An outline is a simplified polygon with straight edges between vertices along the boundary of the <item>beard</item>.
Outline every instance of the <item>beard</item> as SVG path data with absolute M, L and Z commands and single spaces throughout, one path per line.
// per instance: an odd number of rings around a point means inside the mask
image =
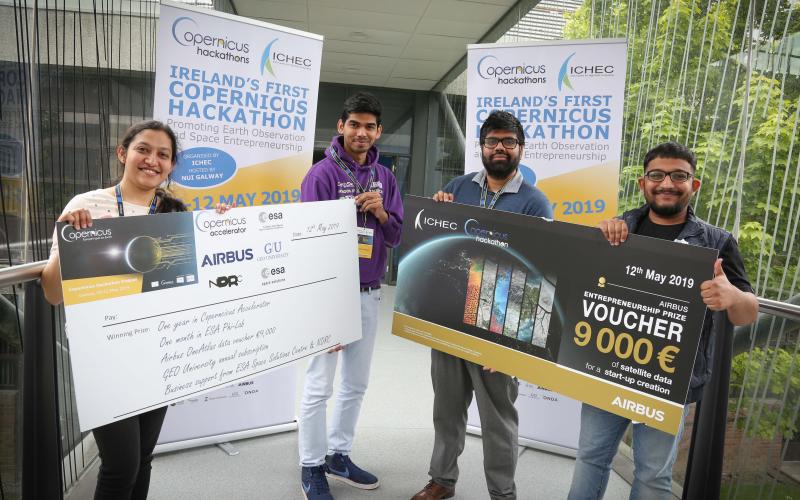
M 508 178 L 516 169 L 520 161 L 519 157 L 514 158 L 510 155 L 495 155 L 493 151 L 488 157 L 486 155 L 482 155 L 482 162 L 486 171 L 488 176 L 498 180 L 503 180 Z
M 678 214 L 684 210 L 688 204 L 688 199 L 683 198 L 679 198 L 675 203 L 666 205 L 658 205 L 655 201 L 655 199 L 648 201 L 648 205 L 653 212 L 664 217 L 670 217 Z M 683 194 L 675 191 L 667 190 L 665 191 L 659 191 L 653 194 L 659 194 L 663 192 L 668 192 L 680 196 Z

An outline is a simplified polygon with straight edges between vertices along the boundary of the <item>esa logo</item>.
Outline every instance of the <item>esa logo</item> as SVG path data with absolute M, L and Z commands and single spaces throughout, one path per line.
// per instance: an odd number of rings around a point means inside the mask
M 209 280 L 209 288 L 213 287 L 222 288 L 228 287 L 237 286 L 242 282 L 242 275 L 230 275 L 228 276 L 221 276 L 217 277 L 215 281 Z
M 253 260 L 253 251 L 250 247 L 245 249 L 223 252 L 219 252 L 205 255 L 202 261 L 201 267 L 212 266 L 223 264 L 230 264 L 238 262 Z
M 282 275 L 286 273 L 285 267 L 281 266 L 272 268 L 267 267 L 262 269 L 261 274 L 262 278 L 267 279 L 274 278 L 274 277 Z
M 265 224 L 271 222 L 282 221 L 283 217 L 282 212 L 277 211 L 275 212 L 260 212 L 258 216 L 260 222 Z

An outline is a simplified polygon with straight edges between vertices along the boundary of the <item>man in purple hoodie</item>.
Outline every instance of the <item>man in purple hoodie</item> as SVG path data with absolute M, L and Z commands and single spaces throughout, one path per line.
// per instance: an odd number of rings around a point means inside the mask
M 398 246 L 401 235 L 403 208 L 395 177 L 391 171 L 378 163 L 379 152 L 374 144 L 381 135 L 381 105 L 375 96 L 365 92 L 359 92 L 345 100 L 342 113 L 337 125 L 339 135 L 334 137 L 322 160 L 311 167 L 301 186 L 301 202 L 352 198 L 357 215 L 361 304 L 362 339 L 313 358 L 308 365 L 299 417 L 299 448 L 302 488 L 307 500 L 332 500 L 326 476 L 361 489 L 375 489 L 379 484 L 377 477 L 355 465 L 349 458 L 356 424 L 367 385 L 376 334 L 378 308 L 381 296 L 380 286 L 387 260 L 387 248 Z M 330 424 L 326 429 L 326 405 L 332 394 L 335 369 L 340 355 L 342 360 L 340 385 Z

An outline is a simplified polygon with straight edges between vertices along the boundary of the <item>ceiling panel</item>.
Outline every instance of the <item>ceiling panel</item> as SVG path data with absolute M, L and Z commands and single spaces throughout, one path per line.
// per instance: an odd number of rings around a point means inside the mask
M 473 2 L 468 2 L 453 0 L 438 0 L 431 3 L 424 17 L 427 19 L 440 19 L 471 22 L 482 22 L 484 19 L 492 25 L 501 17 L 506 13 L 507 9 L 495 5 Z
M 517 2 L 514 0 L 456 0 L 460 3 L 475 3 L 492 5 L 496 6 L 501 7 L 504 12 L 513 6 Z
M 427 47 L 407 48 L 401 55 L 402 58 L 407 59 L 429 61 L 438 61 L 439 64 L 448 64 L 452 66 L 457 63 L 460 58 L 465 54 L 466 46 L 460 50 L 452 49 L 440 49 L 433 47 Z
M 347 27 L 337 26 L 332 26 L 321 23 L 316 24 L 312 23 L 310 26 L 310 31 L 324 36 L 326 41 L 331 39 L 355 41 L 364 43 L 405 46 L 411 37 L 411 33 L 404 33 L 396 31 L 385 31 L 363 28 L 356 29 Z
M 399 44 L 380 44 L 357 42 L 327 38 L 324 42 L 324 50 L 331 52 L 359 54 L 364 55 L 372 55 L 384 57 L 398 58 L 403 54 L 403 46 Z
M 394 78 L 394 77 L 387 80 L 385 86 L 394 88 L 398 88 L 414 90 L 429 90 L 437 84 L 439 80 L 428 80 L 404 78 Z
M 383 13 L 362 11 L 325 7 L 322 6 L 311 9 L 310 13 L 310 20 L 311 24 L 327 24 L 337 26 L 346 26 L 355 29 L 363 28 L 365 26 L 381 26 L 390 27 L 394 31 L 406 32 L 410 33 L 414 31 L 420 19 L 418 16 L 389 13 Z
M 239 15 L 324 36 L 321 81 L 370 86 L 383 86 L 419 90 L 430 90 L 466 54 L 466 46 L 479 40 L 516 4 L 516 0 L 373 0 L 368 2 L 361 0 L 232 0 Z
M 366 74 L 381 74 L 386 75 L 390 74 L 396 63 L 397 59 L 389 57 L 384 57 L 360 55 L 347 53 L 327 52 L 322 62 L 322 69 L 329 71 L 337 71 L 348 72 L 344 70 L 357 71 Z
M 412 15 L 420 18 L 425 12 L 431 2 L 430 0 L 372 0 L 368 1 L 360 0 L 308 0 L 309 8 L 313 10 L 318 7 L 328 7 L 359 12 L 375 12 Z
M 288 20 L 269 18 L 262 18 L 252 17 L 255 19 L 280 26 L 286 27 L 308 32 L 309 31 L 308 25 L 304 22 L 288 21 Z
M 416 33 L 411 39 L 406 47 L 406 50 L 414 50 L 423 48 L 429 50 L 457 50 L 462 52 L 466 50 L 466 45 L 475 43 L 475 39 L 470 37 L 462 37 L 446 36 Z
M 410 60 L 405 59 L 398 59 L 391 74 L 391 77 L 427 79 L 433 74 L 441 69 L 443 63 L 436 61 Z
M 476 41 L 480 39 L 483 35 L 494 23 L 469 22 L 455 21 L 444 19 L 439 19 L 425 18 L 421 19 L 416 32 L 422 34 L 427 34 L 440 35 L 464 38 L 471 38 Z
M 354 73 L 346 73 L 331 71 L 321 71 L 321 80 L 325 82 L 339 83 L 356 85 L 373 86 L 385 86 L 387 79 L 386 75 L 366 75 Z
M 283 19 L 296 22 L 302 22 L 306 23 L 308 19 L 308 10 L 306 4 L 298 2 L 288 3 L 271 0 L 266 0 L 255 2 L 248 2 L 248 5 L 240 7 L 237 2 L 237 9 L 239 14 L 248 17 L 253 17 L 279 19 Z
M 235 8 L 236 12 L 240 15 L 245 15 L 242 13 L 246 10 L 251 10 L 258 9 L 262 4 L 267 3 L 294 4 L 298 4 L 297 0 L 231 0 L 231 1 Z M 305 5 L 305 2 L 302 3 Z

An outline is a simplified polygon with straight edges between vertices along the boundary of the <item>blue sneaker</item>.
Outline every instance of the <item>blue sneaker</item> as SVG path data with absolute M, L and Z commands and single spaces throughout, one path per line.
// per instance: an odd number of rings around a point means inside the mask
M 379 481 L 377 477 L 355 465 L 350 459 L 348 455 L 344 455 L 340 453 L 336 453 L 325 457 L 326 464 L 325 467 L 327 477 L 340 481 L 356 488 L 368 490 L 374 489 L 379 486 Z
M 306 500 L 335 500 L 330 493 L 329 486 L 325 474 L 325 466 L 318 466 L 314 467 L 302 467 L 301 476 L 301 484 Z

